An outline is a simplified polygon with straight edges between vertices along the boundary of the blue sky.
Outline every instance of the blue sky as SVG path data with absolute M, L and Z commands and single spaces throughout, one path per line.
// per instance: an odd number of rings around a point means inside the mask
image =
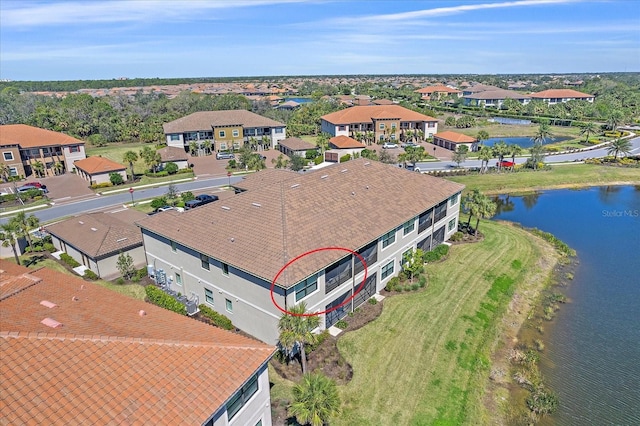
M 640 3 L 632 0 L 546 0 L 410 1 L 250 0 L 72 1 L 0 0 L 0 78 L 16 80 L 64 80 L 130 77 L 210 77 L 341 74 L 477 74 L 601 72 L 640 72 Z

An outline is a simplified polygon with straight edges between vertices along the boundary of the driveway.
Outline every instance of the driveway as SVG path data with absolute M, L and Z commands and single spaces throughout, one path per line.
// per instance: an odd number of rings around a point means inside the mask
M 65 173 L 67 174 L 57 176 L 42 178 L 37 180 L 46 185 L 49 192 L 48 197 L 54 202 L 67 200 L 73 198 L 75 199 L 95 196 L 95 194 L 89 187 L 89 183 L 76 174 L 70 173 Z
M 189 156 L 188 163 L 194 165 L 194 174 L 198 177 L 217 177 L 226 176 L 227 172 L 225 168 L 227 165 L 229 160 L 217 160 L 215 154 L 211 155 L 198 157 Z M 282 153 L 273 149 L 263 151 L 258 151 L 258 153 L 266 157 L 265 163 L 267 168 L 272 168 L 275 166 L 271 161 L 275 159 Z M 238 154 L 236 154 L 237 159 Z

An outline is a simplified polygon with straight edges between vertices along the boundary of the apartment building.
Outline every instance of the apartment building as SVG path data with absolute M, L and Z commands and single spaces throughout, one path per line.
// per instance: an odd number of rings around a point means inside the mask
M 594 95 L 584 93 L 571 89 L 550 89 L 530 94 L 531 98 L 541 100 L 550 105 L 561 103 L 565 103 L 572 100 L 582 100 L 593 103 L 595 99 Z

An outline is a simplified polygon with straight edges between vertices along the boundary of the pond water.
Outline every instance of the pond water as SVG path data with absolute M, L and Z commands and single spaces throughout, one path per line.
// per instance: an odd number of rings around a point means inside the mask
M 610 186 L 576 190 L 561 190 L 547 191 L 521 197 L 500 196 L 502 207 L 496 218 L 518 222 L 550 232 L 577 250 L 579 263 L 570 286 L 562 290 L 569 299 L 569 303 L 562 305 L 553 322 L 545 325 L 545 351 L 541 357 L 541 369 L 548 383 L 557 393 L 560 399 L 560 407 L 554 415 L 544 420 L 542 424 L 573 425 L 640 425 L 640 186 Z
M 482 141 L 482 144 L 486 146 L 492 146 L 501 140 L 503 140 L 507 145 L 511 144 L 515 144 L 520 146 L 524 148 L 529 148 L 533 146 L 533 142 L 532 137 L 503 137 L 501 138 L 497 137 L 495 138 L 490 138 Z M 545 142 L 545 144 L 555 143 L 567 140 L 574 139 L 570 137 L 556 137 L 552 140 L 548 138 Z

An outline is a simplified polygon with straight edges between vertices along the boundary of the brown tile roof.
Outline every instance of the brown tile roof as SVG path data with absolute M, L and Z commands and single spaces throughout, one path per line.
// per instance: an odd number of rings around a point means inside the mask
M 461 190 L 464 185 L 373 161 L 358 159 L 346 163 L 329 166 L 317 171 L 296 175 L 284 180 L 239 194 L 232 198 L 181 213 L 171 211 L 144 219 L 139 224 L 142 228 L 158 234 L 271 282 L 282 266 L 298 255 L 320 247 L 336 246 L 357 249 Z M 291 286 L 345 255 L 336 251 L 325 251 L 301 259 L 293 264 L 280 276 L 278 284 L 283 287 Z
M 47 231 L 92 258 L 97 259 L 110 256 L 142 245 L 142 235 L 134 222 L 147 216 L 143 213 L 127 209 L 127 216 L 120 213 L 94 213 L 82 215 L 46 226 Z
M 410 110 L 398 105 L 374 105 L 372 106 L 357 106 L 348 108 L 322 116 L 324 120 L 334 124 L 368 123 L 374 120 L 387 119 L 398 119 L 401 121 L 438 121 L 435 118 Z
M 591 98 L 595 96 L 570 89 L 550 89 L 539 92 L 532 93 L 530 97 L 540 99 L 553 98 Z
M 365 145 L 350 137 L 343 135 L 339 135 L 341 136 L 336 136 L 329 139 L 329 143 L 338 149 L 342 149 L 365 148 Z
M 475 138 L 459 133 L 451 131 L 445 131 L 434 134 L 434 138 L 438 138 L 446 140 L 453 143 L 472 143 L 477 141 Z
M 438 85 L 434 86 L 430 86 L 419 89 L 415 91 L 415 92 L 423 94 L 442 93 L 461 93 L 461 91 L 442 85 Z
M 26 148 L 65 145 L 84 145 L 83 141 L 74 138 L 65 134 L 22 124 L 13 124 L 9 125 L 4 125 L 0 126 L 0 146 L 11 145 L 18 145 L 22 148 Z
M 104 173 L 121 171 L 127 168 L 123 165 L 106 158 L 98 156 L 93 156 L 85 159 L 79 160 L 74 162 L 74 166 L 81 170 L 90 175 L 100 174 Z
M 245 176 L 244 175 L 243 180 L 233 185 L 233 187 L 246 191 L 250 191 L 264 186 L 282 182 L 293 177 L 298 175 L 298 173 L 288 169 L 265 169 Z
M 230 398 L 235 391 L 271 357 L 274 348 L 260 342 L 216 328 L 144 302 L 130 298 L 67 274 L 47 269 L 31 272 L 40 282 L 0 302 L 0 351 L 2 358 L 0 369 L 3 390 L 0 394 L 0 408 L 4 424 L 165 424 L 201 424 Z M 51 328 L 41 323 L 45 317 L 62 323 L 61 327 Z M 58 306 L 51 308 L 42 305 L 40 301 L 50 301 Z M 6 261 L 0 260 L 0 269 L 4 268 Z
M 386 99 L 377 99 L 379 100 L 375 100 L 372 102 L 376 105 L 393 105 L 394 103 L 393 101 Z
M 29 268 L 6 261 L 0 265 L 0 300 L 12 295 L 40 281 L 40 279 L 29 274 L 31 271 Z
M 315 145 L 302 139 L 295 137 L 290 137 L 285 139 L 278 142 L 278 144 L 283 146 L 293 151 L 304 151 L 309 150 L 316 149 Z
M 224 110 L 220 111 L 203 111 L 194 113 L 170 122 L 163 125 L 164 134 L 175 133 L 180 133 L 188 131 L 209 130 L 214 126 L 231 126 L 236 125 L 246 127 L 284 127 L 284 124 L 276 121 L 245 110 Z
M 474 99 L 485 100 L 508 99 L 528 99 L 531 97 L 528 95 L 522 94 L 518 92 L 508 90 L 500 89 L 495 90 L 487 90 L 478 92 L 470 95 L 466 95 L 465 98 Z
M 170 146 L 157 150 L 161 157 L 161 161 L 164 162 L 180 161 L 184 161 L 188 160 L 188 156 L 183 148 L 175 147 L 171 147 Z

